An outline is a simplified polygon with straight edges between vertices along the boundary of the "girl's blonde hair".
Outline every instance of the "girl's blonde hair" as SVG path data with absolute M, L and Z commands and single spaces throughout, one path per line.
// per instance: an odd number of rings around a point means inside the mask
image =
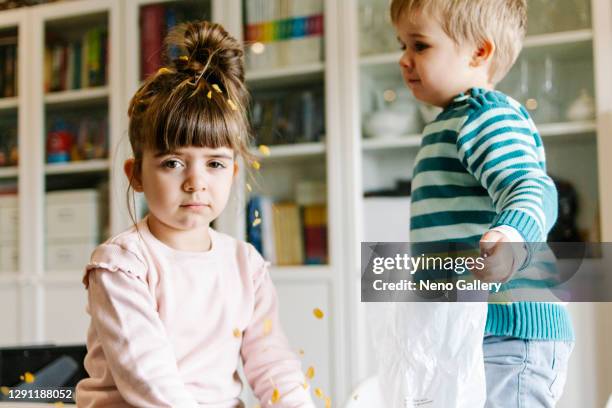
M 411 18 L 419 12 L 427 13 L 438 18 L 445 33 L 457 44 L 470 43 L 479 44 L 486 40 L 492 41 L 495 45 L 495 52 L 492 58 L 489 76 L 492 83 L 496 84 L 504 78 L 516 60 L 521 50 L 527 23 L 527 5 L 526 0 L 392 0 L 390 10 L 392 22 L 397 25 L 404 16 Z
M 249 152 L 250 139 L 252 135 L 247 112 L 250 97 L 244 82 L 243 48 L 240 43 L 219 24 L 203 21 L 182 24 L 174 28 L 165 39 L 166 65 L 147 78 L 131 99 L 128 110 L 129 122 L 129 138 L 135 161 L 134 172 L 140 174 L 143 153 L 146 148 L 158 152 L 169 152 L 188 146 L 216 148 L 225 147 L 232 149 L 236 157 L 241 157 L 249 163 L 254 158 Z

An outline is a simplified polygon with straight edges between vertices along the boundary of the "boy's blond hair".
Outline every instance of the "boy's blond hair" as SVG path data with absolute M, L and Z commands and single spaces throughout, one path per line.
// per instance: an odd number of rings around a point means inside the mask
M 526 0 L 392 0 L 390 8 L 392 22 L 397 25 L 404 16 L 412 17 L 418 12 L 422 12 L 438 18 L 444 31 L 456 44 L 468 43 L 479 44 L 486 40 L 492 41 L 495 45 L 495 51 L 493 55 L 489 74 L 491 83 L 495 84 L 502 80 L 515 62 L 521 50 L 527 23 L 527 7 Z

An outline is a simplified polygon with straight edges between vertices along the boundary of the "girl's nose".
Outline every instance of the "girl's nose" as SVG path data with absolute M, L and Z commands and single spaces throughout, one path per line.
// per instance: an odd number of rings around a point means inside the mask
M 183 189 L 188 192 L 203 191 L 207 189 L 207 184 L 205 175 L 200 172 L 191 170 L 188 176 L 183 184 Z

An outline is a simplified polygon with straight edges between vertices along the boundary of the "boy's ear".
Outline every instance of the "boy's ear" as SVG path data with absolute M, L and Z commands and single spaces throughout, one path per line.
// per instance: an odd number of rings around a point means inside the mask
M 493 55 L 495 51 L 495 44 L 491 40 L 487 39 L 479 44 L 474 53 L 472 59 L 471 66 L 476 67 L 480 66 L 490 60 Z
M 137 192 L 143 192 L 142 181 L 140 176 L 140 172 L 136 164 L 135 158 L 128 158 L 124 163 L 124 171 L 127 177 L 132 188 Z

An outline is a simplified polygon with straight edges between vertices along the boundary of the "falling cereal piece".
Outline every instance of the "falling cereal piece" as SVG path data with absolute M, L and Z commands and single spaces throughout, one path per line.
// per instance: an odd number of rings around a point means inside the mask
M 23 377 L 23 381 L 24 381 L 27 383 L 33 383 L 35 379 L 35 377 L 32 373 L 28 372 L 26 372 Z
M 314 378 L 315 372 L 314 367 L 310 366 L 307 370 L 306 374 L 305 374 L 308 379 L 312 380 L 313 376 Z
M 161 67 L 157 72 L 158 75 L 167 74 L 172 73 L 172 71 L 166 67 Z
M 270 148 L 266 145 L 260 145 L 258 148 L 261 153 L 265 156 L 270 156 L 271 153 Z
M 207 96 L 208 99 L 212 99 L 212 91 L 208 91 Z
M 322 388 L 316 387 L 314 391 L 315 395 L 319 398 L 323 398 L 324 396 L 324 394 L 322 390 L 320 389 Z
M 325 408 L 331 408 L 331 398 L 329 397 L 325 397 Z
M 252 166 L 257 170 L 259 170 L 261 168 L 261 164 L 257 161 L 253 161 Z
M 276 388 L 275 388 L 272 395 L 271 399 L 271 403 L 274 404 L 275 404 L 280 401 L 280 397 L 281 398 L 279 390 Z
M 300 356 L 304 356 L 305 353 L 303 349 L 300 349 L 298 352 Z
M 242 334 L 242 332 L 237 328 L 236 327 L 233 331 L 233 336 L 236 338 L 240 338 Z
M 212 88 L 218 93 L 222 93 L 222 92 L 219 86 L 217 85 L 219 84 L 212 84 Z
M 252 192 L 252 188 L 250 184 L 248 183 L 246 183 L 246 187 L 249 192 Z
M 234 102 L 230 99 L 228 99 L 227 102 L 231 109 L 235 111 L 239 110 L 238 109 Z
M 262 222 L 261 218 L 257 218 L 255 219 L 254 220 L 252 226 L 254 227 L 258 226 Z
M 9 394 L 10 390 L 8 387 L 4 386 L 3 386 L 1 387 L 0 388 L 0 393 L 1 393 L 5 396 Z
M 316 309 L 313 309 L 313 315 L 318 319 L 322 319 L 324 316 L 324 314 L 322 310 L 318 308 L 314 308 Z
M 188 56 L 183 56 L 185 55 L 181 56 L 177 59 L 184 61 L 188 61 L 189 60 Z
M 305 390 L 307 390 L 309 388 L 309 384 L 306 382 L 305 381 L 302 385 Z
M 268 318 L 264 320 L 264 335 L 268 335 L 271 332 L 272 328 L 272 320 Z

